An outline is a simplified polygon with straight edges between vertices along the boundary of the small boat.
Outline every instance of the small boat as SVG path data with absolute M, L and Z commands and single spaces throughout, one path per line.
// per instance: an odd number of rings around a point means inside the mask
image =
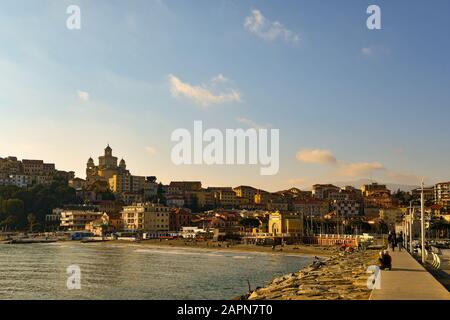
M 104 238 L 98 237 L 87 237 L 85 238 L 84 238 L 79 242 L 84 243 L 90 243 L 103 242 L 110 241 Z

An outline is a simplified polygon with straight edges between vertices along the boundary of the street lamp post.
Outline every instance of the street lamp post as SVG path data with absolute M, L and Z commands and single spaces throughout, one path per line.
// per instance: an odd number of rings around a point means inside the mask
M 410 254 L 413 254 L 413 246 L 412 241 L 413 237 L 412 232 L 413 234 L 413 214 L 412 201 L 410 201 L 410 211 L 409 228 L 409 240 Z
M 408 247 L 408 222 L 405 213 L 403 224 L 404 235 L 403 233 L 404 247 L 406 251 Z
M 424 183 L 422 179 L 421 201 L 421 246 L 422 260 L 422 264 L 425 264 L 426 260 L 425 251 L 425 223 L 424 204 Z

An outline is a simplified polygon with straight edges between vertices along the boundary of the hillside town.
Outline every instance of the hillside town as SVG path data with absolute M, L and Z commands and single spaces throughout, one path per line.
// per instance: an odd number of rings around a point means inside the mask
M 386 185 L 373 182 L 357 188 L 353 186 L 338 187 L 332 184 L 316 184 L 308 191 L 295 188 L 274 192 L 270 192 L 250 186 L 203 186 L 201 181 L 173 181 L 166 185 L 158 182 L 156 176 L 135 176 L 127 167 L 124 159 L 117 160 L 108 144 L 96 165 L 92 157 L 86 162 L 86 178 L 75 177 L 75 173 L 56 170 L 55 165 L 39 160 L 19 160 L 15 157 L 0 158 L 0 229 L 3 233 L 58 231 L 69 232 L 74 238 L 97 237 L 104 239 L 167 239 L 180 237 L 194 239 L 231 240 L 249 244 L 312 243 L 322 243 L 321 236 L 331 234 L 349 238 L 366 233 L 383 233 L 403 231 L 408 219 L 413 219 L 413 232 L 420 233 L 419 204 L 422 187 L 409 191 L 390 191 Z M 450 182 L 443 182 L 424 188 L 426 227 L 430 237 L 447 237 L 450 224 Z M 53 187 L 58 191 L 65 190 L 60 200 L 56 195 L 45 207 L 41 202 L 45 202 L 41 195 L 46 190 L 54 195 Z M 31 201 L 28 192 L 32 193 L 39 200 Z

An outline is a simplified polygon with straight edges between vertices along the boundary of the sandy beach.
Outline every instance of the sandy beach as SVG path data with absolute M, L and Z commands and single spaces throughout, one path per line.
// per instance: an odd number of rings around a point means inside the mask
M 270 246 L 262 246 L 241 244 L 237 244 L 229 242 L 197 241 L 193 241 L 181 239 L 175 240 L 145 240 L 137 242 L 131 242 L 118 240 L 111 243 L 121 243 L 160 247 L 186 248 L 193 249 L 198 249 L 218 251 L 218 250 L 240 252 L 256 252 L 276 254 L 287 254 L 308 255 L 325 257 L 330 256 L 336 253 L 336 247 L 326 247 L 300 244 L 286 245 L 282 247 L 279 245 L 274 249 Z

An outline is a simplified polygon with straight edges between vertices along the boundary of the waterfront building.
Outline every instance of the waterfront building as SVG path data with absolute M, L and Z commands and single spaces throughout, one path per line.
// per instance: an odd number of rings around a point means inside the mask
M 92 221 L 99 219 L 105 213 L 88 210 L 77 210 L 65 209 L 61 211 L 60 223 L 60 227 L 66 230 L 70 231 L 74 231 L 85 230 L 86 224 Z
M 190 211 L 190 210 L 183 208 L 174 208 L 169 211 L 169 230 L 172 231 L 179 231 L 184 227 L 190 226 L 191 225 L 191 221 L 192 215 Z
M 198 235 L 205 234 L 208 232 L 204 229 L 196 227 L 182 227 L 181 236 L 185 239 L 195 239 Z
M 89 221 L 85 226 L 85 230 L 94 234 L 94 236 L 100 236 L 102 237 L 106 235 L 106 233 L 109 233 L 114 231 L 111 224 L 108 214 L 104 213 L 96 219 L 92 221 Z
M 269 214 L 268 229 L 269 233 L 273 236 L 278 236 L 293 237 L 297 238 L 303 236 L 303 214 L 299 213 L 283 213 L 276 211 Z
M 56 209 L 53 209 L 51 214 L 47 214 L 45 217 L 45 222 L 48 223 L 58 223 L 59 225 L 61 218 L 61 214 L 63 210 L 64 209 L 58 208 L 54 208 Z
M 123 207 L 122 218 L 125 230 L 134 231 L 159 232 L 169 232 L 169 213 L 171 208 L 155 203 L 139 203 Z

